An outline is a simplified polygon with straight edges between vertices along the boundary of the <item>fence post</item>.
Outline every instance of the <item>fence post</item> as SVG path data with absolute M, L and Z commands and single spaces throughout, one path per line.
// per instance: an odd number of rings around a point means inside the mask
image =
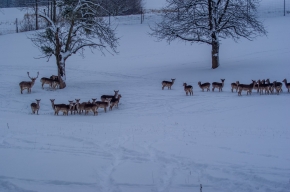
M 202 192 L 202 184 L 200 184 L 200 192 Z
M 18 33 L 18 19 L 16 17 L 16 33 Z

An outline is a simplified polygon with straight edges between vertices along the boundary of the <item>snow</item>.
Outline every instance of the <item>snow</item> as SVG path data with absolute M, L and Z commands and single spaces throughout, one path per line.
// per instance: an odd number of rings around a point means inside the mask
M 221 67 L 211 70 L 211 47 L 201 44 L 186 44 L 182 42 L 174 42 L 169 45 L 165 42 L 158 42 L 148 35 L 149 25 L 122 21 L 118 27 L 118 36 L 121 37 L 117 55 L 85 52 L 85 59 L 76 55 L 69 58 L 66 65 L 67 88 L 61 90 L 41 89 L 40 79 L 57 73 L 54 57 L 48 62 L 44 59 L 36 59 L 40 53 L 27 37 L 34 32 L 4 35 L 0 35 L 1 68 L 0 73 L 0 91 L 0 185 L 0 192 L 29 192 L 33 191 L 76 192 L 82 191 L 119 192 L 181 192 L 198 191 L 201 183 L 205 192 L 216 192 L 273 191 L 286 192 L 290 191 L 290 159 L 289 146 L 290 142 L 289 115 L 290 94 L 283 84 L 283 92 L 279 95 L 261 95 L 254 91 L 250 97 L 244 91 L 241 96 L 231 92 L 230 84 L 238 80 L 242 83 L 249 83 L 253 80 L 269 78 L 280 82 L 285 78 L 290 80 L 289 63 L 290 58 L 289 25 L 289 17 L 265 18 L 265 25 L 269 33 L 266 37 L 259 37 L 253 41 L 241 40 L 237 43 L 229 39 L 221 41 L 219 56 Z M 103 109 L 98 110 L 98 116 L 84 115 L 55 116 L 49 99 L 56 99 L 55 103 L 66 103 L 70 100 L 81 98 L 81 102 L 97 98 L 104 94 L 113 94 L 116 89 L 122 96 L 119 107 L 105 113 Z M 196 83 L 219 81 L 224 78 L 226 82 L 222 92 L 202 92 Z M 20 95 L 19 82 L 29 80 L 26 71 L 34 78 L 39 70 L 40 75 L 32 89 L 32 93 L 28 94 L 26 90 Z M 39 115 L 31 115 L 30 103 L 41 98 Z M 171 90 L 161 90 L 161 81 L 177 78 Z M 193 86 L 194 96 L 186 96 L 182 86 L 184 82 Z

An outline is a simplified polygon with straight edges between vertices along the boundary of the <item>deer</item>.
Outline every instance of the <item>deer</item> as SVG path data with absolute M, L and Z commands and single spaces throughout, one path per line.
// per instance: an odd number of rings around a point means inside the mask
M 110 101 L 110 105 L 109 110 L 113 110 L 112 109 L 114 106 L 117 108 L 118 108 L 118 105 L 122 96 L 119 94 L 117 98 L 115 98 Z
M 260 81 L 259 79 L 258 81 L 260 93 L 260 95 L 264 93 L 262 92 L 265 91 L 265 94 L 269 94 L 269 89 L 270 85 L 266 84 L 265 85 L 265 80 Z
M 68 115 L 68 113 L 71 108 L 71 106 L 74 104 L 70 103 L 69 105 L 65 104 L 54 104 L 54 100 L 56 99 L 50 99 L 51 103 L 52 103 L 52 107 L 55 112 L 54 115 L 58 115 L 59 111 L 62 111 L 63 113 L 63 115 Z
M 279 95 L 279 93 L 280 93 L 282 89 L 282 85 L 276 83 L 278 82 L 274 81 L 273 84 L 273 89 L 277 90 L 276 91 L 277 95 Z
M 221 79 L 222 83 L 217 82 L 213 82 L 212 85 L 212 90 L 213 92 L 215 88 L 218 88 L 220 93 L 221 90 L 222 92 L 222 87 L 223 89 L 225 79 Z
M 32 114 L 35 114 L 36 111 L 38 116 L 38 112 L 40 108 L 39 102 L 40 104 L 41 99 L 37 100 L 39 99 L 36 99 L 36 103 L 31 103 L 31 106 Z
M 241 96 L 241 93 L 243 90 L 247 91 L 247 95 L 250 94 L 251 96 L 252 90 L 256 84 L 256 81 L 254 80 L 253 79 L 251 84 L 239 84 L 239 82 L 237 82 L 238 84 L 238 96 Z
M 186 91 L 186 96 L 188 96 L 188 92 L 190 95 L 193 95 L 193 87 L 191 85 L 187 85 L 187 83 L 183 83 L 184 89 L 185 93 Z
M 272 82 L 271 84 L 269 79 L 266 79 L 266 81 L 269 87 L 269 92 L 271 92 L 271 95 L 274 91 L 274 89 L 273 84 Z
M 40 81 L 42 84 L 42 89 L 44 89 L 44 84 L 47 84 L 51 87 L 53 87 L 54 81 L 53 80 L 49 78 L 44 77 L 40 79 Z
M 96 101 L 96 103 L 98 106 L 98 108 L 104 108 L 105 114 L 107 110 L 107 107 L 111 106 L 110 105 L 110 99 L 109 99 L 105 101 Z
M 239 81 L 236 81 L 236 83 L 231 83 L 231 88 L 232 86 L 231 90 L 233 93 L 234 88 L 235 89 L 237 93 L 238 89 Z
M 206 89 L 208 90 L 206 91 L 210 91 L 210 83 L 208 82 L 201 84 L 200 80 L 198 83 L 199 86 L 202 90 L 203 92 L 205 88 Z
M 288 90 L 289 93 L 290 91 L 290 83 L 287 83 L 287 79 L 286 78 L 281 82 L 284 82 L 285 85 Z
M 22 91 L 25 89 L 27 89 L 28 93 L 31 93 L 31 89 L 34 84 L 36 79 L 38 78 L 39 72 L 37 72 L 37 77 L 34 78 L 30 77 L 29 72 L 27 72 L 28 76 L 31 80 L 32 81 L 23 81 L 19 83 L 20 89 L 21 89 L 21 94 L 23 93 Z
M 77 111 L 78 114 L 77 108 L 76 110 L 76 102 L 75 102 L 72 100 L 70 100 L 72 101 L 68 100 L 69 102 L 71 115 L 74 111 L 74 115 Z
M 171 90 L 171 88 L 174 83 L 175 79 L 170 79 L 173 81 L 169 82 L 171 81 L 162 81 L 162 90 L 164 90 L 164 87 L 169 87 L 167 88 Z
M 115 89 L 114 92 L 116 94 L 112 95 L 103 95 L 101 96 L 101 100 L 104 102 L 109 99 L 117 98 L 118 96 L 119 90 L 116 91 Z
M 253 89 L 258 91 L 257 92 L 257 93 L 260 92 L 259 83 L 257 83 L 261 80 L 257 80 L 259 81 L 256 81 L 256 83 Z

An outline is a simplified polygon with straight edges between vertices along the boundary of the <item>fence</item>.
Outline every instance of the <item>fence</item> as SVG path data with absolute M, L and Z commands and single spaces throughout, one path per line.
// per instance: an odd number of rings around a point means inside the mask
M 290 16 L 290 0 L 262 0 L 258 9 L 258 13 L 260 17 L 267 17 L 286 16 Z M 111 21 L 118 24 L 125 25 L 139 24 L 142 22 L 141 21 L 146 24 L 156 21 L 156 16 L 153 15 L 155 14 L 149 13 L 153 11 L 147 10 L 146 9 L 146 14 L 142 16 L 131 15 L 127 16 L 113 17 L 110 18 Z M 8 34 L 12 33 L 16 33 L 21 30 L 21 26 L 25 25 L 24 24 L 23 17 L 21 21 L 20 18 L 18 20 L 14 19 L 13 21 L 3 20 L 1 20 L 1 11 L 0 13 L 0 35 Z M 250 1 L 252 0 L 247 0 Z
M 259 16 L 264 17 L 282 16 L 289 16 L 290 14 L 290 0 L 262 0 L 258 9 L 258 12 Z

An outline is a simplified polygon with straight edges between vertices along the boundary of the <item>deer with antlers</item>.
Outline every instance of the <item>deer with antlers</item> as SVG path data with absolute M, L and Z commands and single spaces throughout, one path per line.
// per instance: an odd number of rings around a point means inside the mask
M 31 103 L 31 109 L 33 114 L 35 114 L 36 111 L 38 116 L 38 112 L 40 108 L 39 102 L 40 104 L 41 99 L 37 100 L 39 99 L 36 99 L 36 103 Z
M 21 90 L 21 94 L 23 93 L 22 91 L 26 89 L 28 90 L 28 93 L 31 93 L 31 89 L 34 84 L 36 79 L 38 78 L 39 72 L 37 72 L 37 77 L 34 78 L 30 77 L 29 72 L 27 72 L 28 76 L 31 80 L 32 81 L 23 81 L 19 83 L 20 88 Z

